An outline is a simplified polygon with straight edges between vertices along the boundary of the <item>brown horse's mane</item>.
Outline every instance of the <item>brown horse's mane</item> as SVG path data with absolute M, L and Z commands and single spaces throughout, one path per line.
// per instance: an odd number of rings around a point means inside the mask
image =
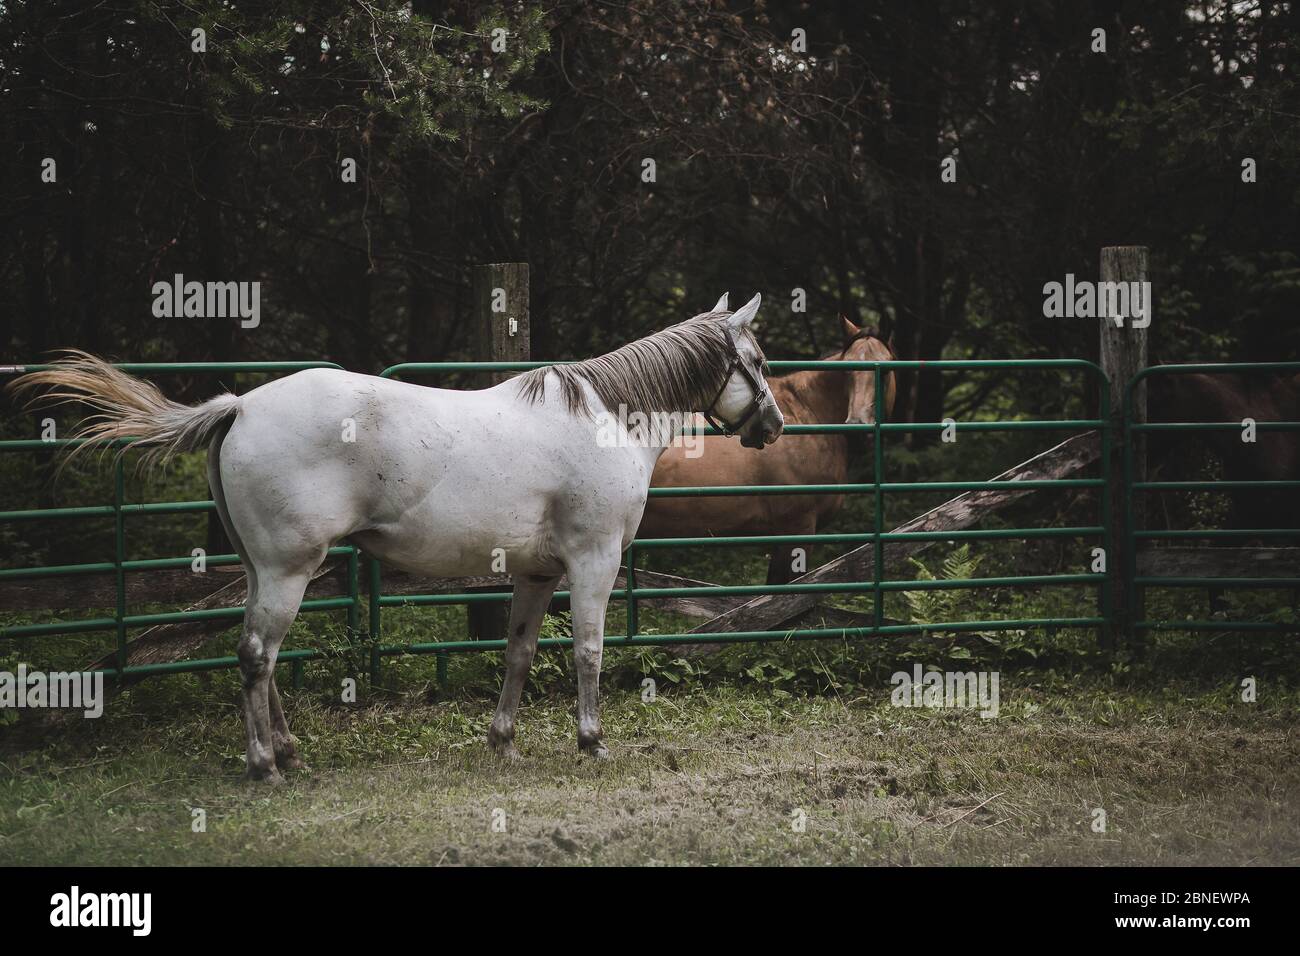
M 864 328 L 846 342 L 841 348 L 832 350 L 818 357 L 817 361 L 842 360 L 853 343 L 861 339 L 874 339 L 880 342 L 885 348 L 889 355 L 889 360 L 897 359 L 897 354 L 887 340 L 883 338 L 878 329 L 874 328 Z M 771 380 L 777 380 L 801 373 L 797 371 L 790 371 L 775 375 L 766 376 Z

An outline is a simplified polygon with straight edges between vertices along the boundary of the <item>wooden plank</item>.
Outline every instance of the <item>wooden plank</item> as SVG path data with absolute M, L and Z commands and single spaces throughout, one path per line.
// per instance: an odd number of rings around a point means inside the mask
M 954 530 L 970 527 L 986 516 L 1033 492 L 1013 489 L 1016 481 L 1057 479 L 1070 475 L 1099 458 L 1100 446 L 1097 432 L 1088 432 L 1072 438 L 997 476 L 991 480 L 1008 482 L 1008 488 L 964 493 L 894 529 L 899 532 Z M 693 629 L 693 633 L 707 633 L 781 629 L 790 620 L 812 608 L 819 600 L 815 594 L 761 595 Z M 796 579 L 793 584 L 872 580 L 874 567 L 873 544 L 869 542 Z M 885 544 L 886 565 L 926 550 L 933 542 L 917 541 L 896 541 Z
M 1300 548 L 1251 548 L 1164 547 L 1141 550 L 1137 555 L 1138 576 L 1165 577 L 1300 577 Z

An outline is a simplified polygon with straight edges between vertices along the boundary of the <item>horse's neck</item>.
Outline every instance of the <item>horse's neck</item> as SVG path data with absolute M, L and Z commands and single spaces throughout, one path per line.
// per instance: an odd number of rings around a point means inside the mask
M 824 423 L 832 424 L 843 422 L 848 414 L 849 376 L 842 372 L 815 369 L 793 373 L 771 381 L 772 390 L 785 419 L 789 422 L 801 424 Z

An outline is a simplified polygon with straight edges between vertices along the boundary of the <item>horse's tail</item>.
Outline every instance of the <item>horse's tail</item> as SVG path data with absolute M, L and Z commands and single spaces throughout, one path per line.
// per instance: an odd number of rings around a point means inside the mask
M 51 389 L 29 399 L 28 406 L 83 402 L 98 412 L 84 419 L 71 437 L 82 440 L 80 444 L 72 446 L 62 465 L 91 448 L 105 448 L 118 439 L 131 439 L 125 448 L 147 447 L 140 463 L 147 468 L 170 459 L 177 452 L 203 449 L 238 412 L 240 398 L 227 392 L 195 406 L 185 406 L 166 398 L 153 384 L 125 373 L 99 358 L 76 350 L 70 350 L 49 369 L 25 374 L 7 386 L 9 391 L 21 396 L 43 388 Z

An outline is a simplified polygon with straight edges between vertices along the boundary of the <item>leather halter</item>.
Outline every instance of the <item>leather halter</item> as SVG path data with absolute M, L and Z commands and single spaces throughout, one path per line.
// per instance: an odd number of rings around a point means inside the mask
M 750 419 L 760 411 L 768 394 L 766 383 L 760 383 L 746 366 L 737 348 L 730 329 L 724 325 L 722 327 L 731 356 L 727 369 L 718 392 L 713 400 L 702 413 L 708 422 L 725 436 L 732 436 L 739 432 Z M 725 391 L 732 374 L 738 371 L 752 390 L 752 400 L 738 420 L 732 423 L 725 423 L 716 418 L 715 407 Z

